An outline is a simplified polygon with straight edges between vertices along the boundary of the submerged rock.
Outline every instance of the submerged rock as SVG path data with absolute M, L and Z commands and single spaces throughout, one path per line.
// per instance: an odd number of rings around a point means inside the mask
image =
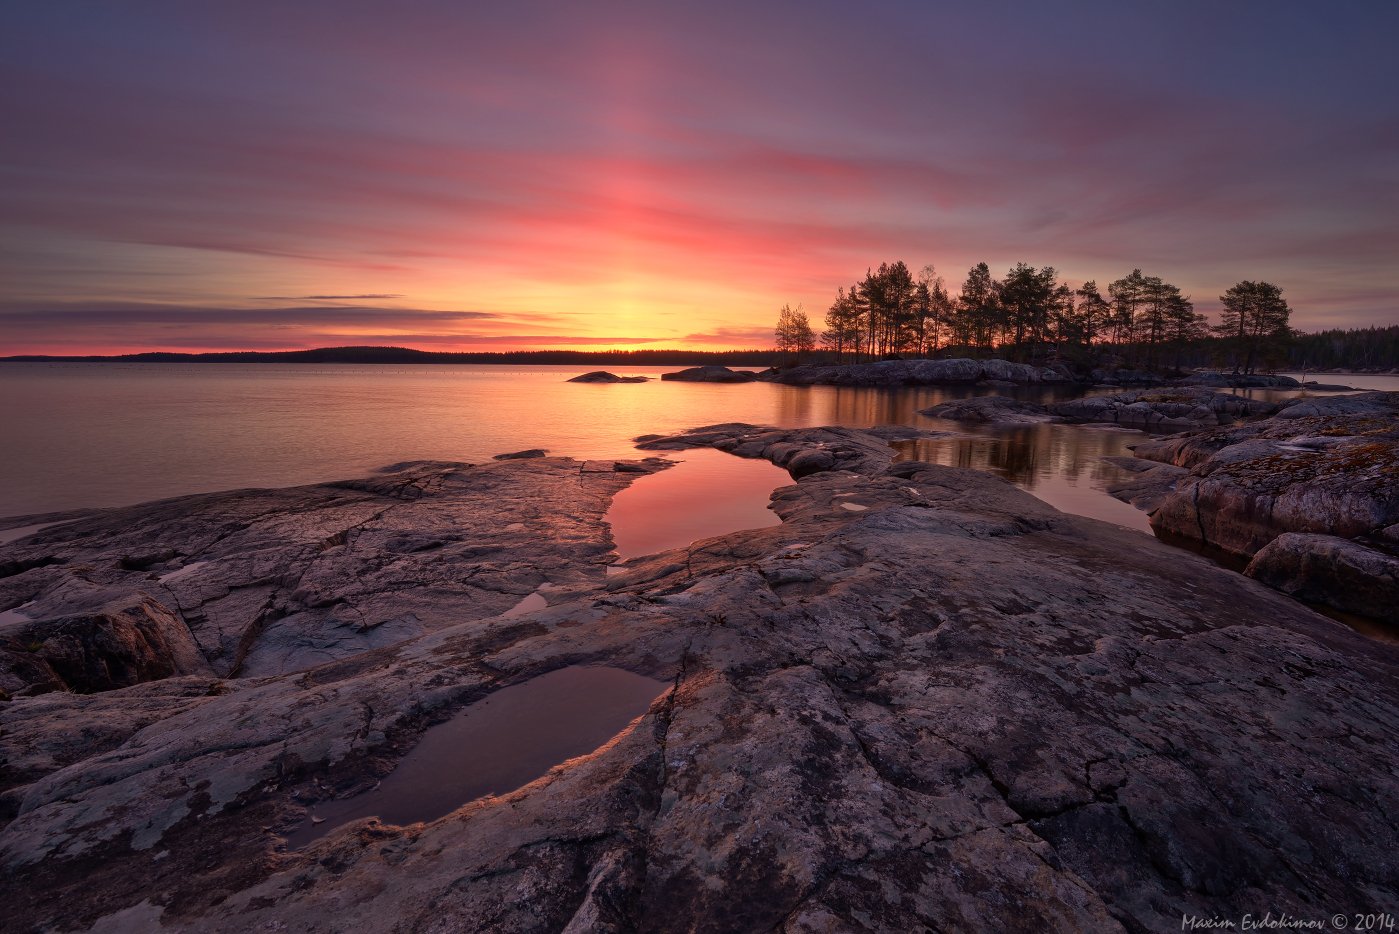
M 0 703 L 0 894 L 14 930 L 116 927 L 212 931 L 599 930 L 1175 930 L 1182 917 L 1389 911 L 1399 887 L 1399 789 L 1390 752 L 1399 742 L 1399 665 L 1391 651 L 1251 580 L 1134 532 L 1066 515 L 991 475 L 893 458 L 881 432 L 724 425 L 648 442 L 659 449 L 706 445 L 787 462 L 826 451 L 837 463 L 773 494 L 782 523 L 635 560 L 613 578 L 586 562 L 607 549 L 607 528 L 594 520 L 621 476 L 556 457 L 272 493 L 228 495 L 182 505 L 199 520 L 163 526 L 170 548 L 223 566 L 260 561 L 217 538 L 324 528 L 325 552 L 350 547 L 360 563 L 336 562 L 305 593 L 409 605 L 437 592 L 438 624 L 299 672 L 254 677 L 177 676 L 92 695 L 57 692 Z M 478 799 L 428 823 L 400 826 L 362 817 L 295 851 L 282 842 L 317 803 L 364 793 L 416 748 L 428 729 L 508 688 L 578 664 L 613 667 L 666 682 L 665 696 L 601 746 L 517 789 Z M 166 508 L 156 503 L 20 547 L 68 563 L 83 554 L 122 553 L 121 530 Z M 497 564 L 518 597 L 557 574 L 546 607 L 508 618 L 486 615 L 487 591 L 462 590 Z M 526 526 L 545 558 L 488 536 Z M 429 553 L 433 578 L 389 569 Z M 288 555 L 278 550 L 259 565 L 279 580 Z M 464 540 L 426 551 L 412 550 L 456 532 Z M 344 524 L 358 507 L 362 531 Z
M 944 403 L 920 410 L 920 414 L 949 420 L 1003 424 L 1030 424 L 1063 421 L 1061 417 L 1052 415 L 1044 405 L 1000 396 L 983 396 Z
M 749 371 L 735 370 L 722 366 L 712 365 L 695 367 L 661 374 L 661 379 L 667 381 L 730 383 L 751 382 L 757 380 L 757 375 Z
M 607 371 L 591 371 L 591 372 L 570 378 L 567 382 L 590 383 L 633 383 L 646 382 L 649 378 L 645 376 L 620 376 Z

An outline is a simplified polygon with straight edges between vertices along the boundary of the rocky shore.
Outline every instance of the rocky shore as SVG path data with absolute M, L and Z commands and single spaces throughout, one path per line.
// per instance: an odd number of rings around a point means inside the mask
M 821 385 L 871 387 L 891 387 L 929 385 L 1012 384 L 1070 383 L 1074 380 L 1069 370 L 1063 366 L 1041 367 L 1001 360 L 978 360 L 958 358 L 935 360 L 891 360 L 868 363 L 824 366 L 810 365 L 771 371 L 763 375 L 763 379 L 781 384 L 802 386 Z
M 1133 453 L 1148 462 L 1117 492 L 1147 509 L 1154 529 L 1176 539 L 1190 541 L 1249 563 L 1245 573 L 1303 598 L 1394 624 L 1399 621 L 1399 393 L 1371 392 L 1337 397 L 1295 399 L 1278 405 L 1274 414 L 1207 430 L 1141 441 Z
M 952 420 L 1006 424 L 1019 424 L 1035 422 L 1061 422 L 1111 424 L 1121 427 L 1163 432 L 1176 432 L 1215 426 L 1277 412 L 1278 405 L 1197 387 L 1182 387 L 1167 389 L 1138 389 L 1113 394 L 1084 396 L 1076 399 L 1043 404 L 997 396 L 985 396 L 953 401 L 921 410 L 921 414 Z
M 883 432 L 723 425 L 642 443 L 653 451 L 705 446 L 779 463 L 801 478 L 772 497 L 783 523 L 633 560 L 612 574 L 606 508 L 617 491 L 667 465 L 658 459 L 590 463 L 548 456 L 468 464 L 400 464 L 370 479 L 284 490 L 238 491 L 91 514 L 0 546 L 8 700 L 0 702 L 0 884 L 8 930 L 585 931 L 1176 930 L 1182 917 L 1399 911 L 1399 787 L 1391 757 L 1399 738 L 1399 664 L 1390 650 L 1249 579 L 1134 532 L 1064 514 L 987 473 L 893 460 Z M 568 666 L 611 666 L 665 683 L 650 709 L 592 753 L 560 763 L 523 787 L 472 801 L 425 825 L 355 820 L 296 850 L 284 842 L 313 806 L 373 787 L 443 721 Z

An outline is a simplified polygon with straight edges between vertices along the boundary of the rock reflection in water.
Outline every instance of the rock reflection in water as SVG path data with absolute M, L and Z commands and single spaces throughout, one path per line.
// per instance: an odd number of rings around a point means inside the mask
M 772 389 L 777 391 L 775 424 L 785 427 L 832 425 L 855 428 L 888 425 L 926 425 L 927 419 L 919 415 L 920 410 L 939 404 L 966 398 L 995 394 L 1042 403 L 1072 398 L 1082 394 L 1081 388 L 1056 385 L 990 388 L 970 386 L 935 386 L 892 389 L 818 386 L 814 387 L 793 387 L 773 385 Z
M 1124 476 L 1126 471 L 1102 459 L 1107 456 L 1132 454 L 1127 446 L 1143 438 L 1142 433 L 1086 426 L 1036 425 L 1009 429 L 981 429 L 971 438 L 925 439 L 895 443 L 899 460 L 921 460 L 937 464 L 994 472 L 1064 512 L 1086 516 L 1151 534 L 1146 514 L 1104 492 L 1107 484 Z M 957 425 L 958 430 L 967 430 L 967 425 Z
M 354 797 L 315 804 L 303 824 L 287 836 L 289 846 L 297 849 L 352 819 L 375 816 L 388 823 L 402 825 L 434 820 L 485 794 L 510 792 L 536 779 L 556 765 L 598 749 L 646 710 L 669 685 L 618 668 L 569 666 L 499 690 L 459 712 L 451 720 L 429 729 L 377 788 Z

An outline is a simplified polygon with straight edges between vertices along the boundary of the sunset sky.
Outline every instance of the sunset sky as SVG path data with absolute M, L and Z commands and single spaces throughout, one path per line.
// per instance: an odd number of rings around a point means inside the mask
M 745 3 L 172 2 L 6 3 L 0 14 L 0 353 L 289 348 L 386 343 L 430 349 L 770 345 L 778 307 L 801 302 L 818 320 L 836 290 L 885 258 L 933 264 L 955 289 L 973 262 L 1053 264 L 1072 282 L 1113 280 L 1136 266 L 1182 286 L 1207 313 L 1236 280 L 1265 278 L 1284 286 L 1300 328 L 1399 323 L 1399 2 Z

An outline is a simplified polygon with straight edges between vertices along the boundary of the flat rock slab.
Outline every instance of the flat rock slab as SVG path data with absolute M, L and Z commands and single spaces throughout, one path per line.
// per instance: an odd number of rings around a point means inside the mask
M 722 446 L 773 459 L 841 448 L 854 454 L 773 494 L 782 524 L 639 559 L 613 577 L 582 576 L 549 591 L 548 606 L 516 617 L 466 620 L 294 674 L 234 679 L 188 674 L 91 695 L 57 692 L 0 703 L 0 856 L 8 926 L 80 931 L 100 921 L 148 930 L 497 931 L 1177 930 L 1182 917 L 1399 911 L 1399 786 L 1391 756 L 1399 741 L 1399 665 L 1391 651 L 1247 578 L 1127 530 L 1063 514 L 990 475 L 918 462 L 893 463 L 879 433 L 728 425 L 652 442 Z M 430 823 L 399 826 L 364 818 L 292 852 L 280 836 L 303 822 L 308 805 L 361 793 L 393 770 L 429 728 L 499 690 L 574 665 L 605 665 L 668 683 L 664 696 L 603 746 L 516 790 L 478 799 Z M 463 482 L 462 500 L 500 529 L 578 504 L 528 502 Z M 605 479 L 551 459 L 510 465 Z M 449 552 L 436 563 L 449 576 L 471 559 Z
M 12 695 L 55 689 L 98 690 L 171 674 L 264 675 L 295 672 L 456 624 L 504 613 L 539 586 L 602 578 L 612 544 L 604 518 L 612 495 L 638 476 L 670 465 L 662 459 L 581 462 L 533 451 L 487 465 L 414 462 L 395 466 L 373 478 L 280 490 L 254 490 L 186 497 L 101 513 L 32 533 L 0 548 L 0 610 L 14 611 L 13 622 L 0 628 L 0 689 Z M 84 650 L 73 641 L 80 628 L 97 648 Z

